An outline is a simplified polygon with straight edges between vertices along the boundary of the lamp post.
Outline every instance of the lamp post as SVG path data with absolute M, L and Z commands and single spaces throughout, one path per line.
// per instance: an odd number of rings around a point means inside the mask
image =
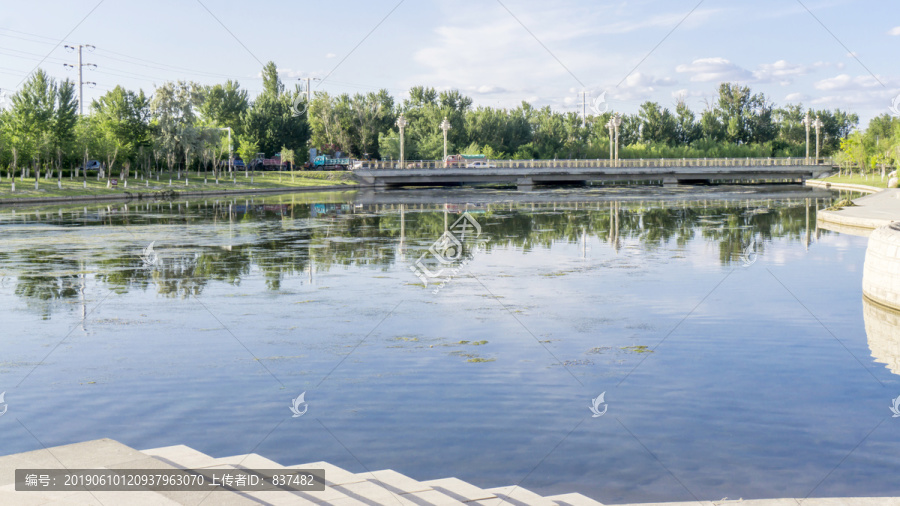
M 607 125 L 614 131 L 614 138 L 615 136 L 614 144 L 615 148 L 614 149 L 614 166 L 618 167 L 618 144 L 619 128 L 622 123 L 622 117 L 617 111 L 610 120 Z
M 447 154 L 448 132 L 451 127 L 450 123 L 445 115 L 440 127 L 443 132 L 443 138 L 444 144 L 443 155 L 444 167 L 446 167 L 447 161 Z
M 819 163 L 819 148 L 820 128 L 824 126 L 823 122 L 822 122 L 817 115 L 812 126 L 816 127 L 815 128 L 816 134 L 816 145 L 815 154 L 816 158 L 815 163 L 817 166 Z
M 400 168 L 405 168 L 404 138 L 404 130 L 408 123 L 403 114 L 401 114 L 397 120 L 396 124 L 399 128 L 400 136 Z
M 614 158 L 613 144 L 614 140 L 613 133 L 614 128 L 612 116 L 606 124 L 609 131 L 610 153 L 610 161 L 612 165 Z
M 805 125 L 806 137 L 806 164 L 809 165 L 809 145 L 810 129 L 811 123 L 809 110 L 808 109 L 804 118 L 801 122 Z

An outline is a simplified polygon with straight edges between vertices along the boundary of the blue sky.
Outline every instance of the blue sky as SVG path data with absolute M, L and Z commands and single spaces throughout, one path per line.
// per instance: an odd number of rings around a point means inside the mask
M 713 99 L 720 81 L 740 82 L 766 94 L 775 104 L 798 103 L 815 108 L 839 108 L 859 113 L 862 127 L 875 115 L 887 113 L 900 90 L 900 70 L 896 62 L 900 40 L 900 17 L 896 2 L 847 0 L 703 0 L 640 1 L 436 0 L 337 0 L 326 2 L 238 2 L 222 0 L 161 0 L 153 3 L 116 0 L 6 2 L 0 9 L 0 90 L 14 90 L 43 57 L 42 67 L 58 78 L 76 77 L 62 65 L 76 59 L 62 44 L 94 44 L 97 50 L 85 53 L 85 62 L 98 64 L 97 70 L 85 70 L 85 79 L 99 84 L 84 91 L 88 101 L 119 84 L 150 93 L 166 80 L 185 79 L 208 84 L 236 78 L 253 96 L 261 90 L 260 62 L 275 61 L 287 85 L 308 76 L 328 79 L 313 83 L 315 89 L 332 93 L 357 93 L 386 88 L 401 100 L 410 86 L 419 84 L 441 89 L 457 88 L 474 99 L 476 105 L 513 107 L 525 99 L 534 105 L 581 112 L 581 91 L 588 91 L 588 102 L 606 99 L 598 108 L 632 113 L 647 99 L 673 109 L 679 95 L 698 113 Z

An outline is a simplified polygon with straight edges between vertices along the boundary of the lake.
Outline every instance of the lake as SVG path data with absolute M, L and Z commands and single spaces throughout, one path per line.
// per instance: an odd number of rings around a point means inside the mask
M 900 421 L 892 417 L 891 402 L 899 393 L 895 318 L 863 302 L 861 284 L 866 238 L 816 229 L 816 211 L 830 205 L 836 193 L 784 185 L 676 188 L 608 187 L 545 189 L 525 193 L 496 189 L 431 189 L 292 194 L 264 197 L 134 201 L 124 203 L 0 208 L 0 305 L 3 314 L 0 379 L 8 410 L 0 419 L 0 455 L 106 437 L 139 449 L 184 444 L 217 457 L 254 452 L 288 466 L 324 460 L 354 472 L 390 468 L 422 481 L 454 476 L 486 488 L 517 484 L 544 495 L 577 491 L 604 503 L 819 496 L 898 496 L 900 488 L 892 479 L 900 469 Z

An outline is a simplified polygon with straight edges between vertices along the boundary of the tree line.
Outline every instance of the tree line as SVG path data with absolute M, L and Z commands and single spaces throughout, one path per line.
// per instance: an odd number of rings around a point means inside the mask
M 329 155 L 338 151 L 355 158 L 399 159 L 400 141 L 396 120 L 402 113 L 406 119 L 405 159 L 442 159 L 444 142 L 440 123 L 448 118 L 448 153 L 482 154 L 495 159 L 546 159 L 607 158 L 610 154 L 610 130 L 606 127 L 613 111 L 581 117 L 577 112 L 561 112 L 523 102 L 517 108 L 474 107 L 473 100 L 456 90 L 442 91 L 420 86 L 411 88 L 408 98 L 399 103 L 385 90 L 351 95 L 316 92 L 309 101 L 298 85 L 289 90 L 280 78 L 275 63 L 269 62 L 262 70 L 263 92 L 253 99 L 235 80 L 209 86 L 187 81 L 167 82 L 149 94 L 118 86 L 91 102 L 84 117 L 78 114 L 74 83 L 69 80 L 58 82 L 38 69 L 11 98 L 11 107 L 0 111 L 0 168 L 6 167 L 7 177 L 61 177 L 64 170 L 77 177 L 87 177 L 77 169 L 93 159 L 101 161 L 107 178 L 116 169 L 124 179 L 135 169 L 148 176 L 166 171 L 180 178 L 185 170 L 212 172 L 217 178 L 229 156 L 228 133 L 235 153 L 247 161 L 262 152 L 269 157 L 281 152 L 282 159 L 303 164 L 312 146 Z M 765 95 L 735 83 L 721 83 L 717 98 L 696 114 L 680 99 L 672 110 L 654 102 L 644 102 L 637 113 L 623 115 L 619 133 L 620 158 L 743 157 L 805 157 L 806 146 L 805 108 L 794 104 L 776 107 Z M 872 120 L 880 140 L 871 145 L 871 132 L 850 134 L 858 125 L 858 115 L 837 109 L 810 111 L 822 121 L 820 136 L 822 157 L 841 154 L 843 161 L 860 158 L 858 143 L 867 154 L 899 136 L 892 118 Z

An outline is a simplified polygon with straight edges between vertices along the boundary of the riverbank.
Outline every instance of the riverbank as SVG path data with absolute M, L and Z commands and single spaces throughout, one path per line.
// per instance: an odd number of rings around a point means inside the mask
M 299 171 L 295 172 L 276 172 L 252 173 L 246 178 L 242 172 L 228 178 L 222 178 L 218 181 L 193 174 L 179 180 L 164 178 L 145 180 L 134 178 L 126 182 L 119 181 L 116 187 L 107 188 L 107 180 L 90 177 L 86 180 L 54 179 L 40 179 L 36 190 L 33 179 L 15 179 L 15 192 L 12 191 L 12 180 L 4 180 L 0 186 L 0 205 L 28 203 L 41 203 L 147 199 L 156 198 L 162 195 L 168 198 L 267 193 L 287 193 L 291 192 L 348 189 L 355 187 L 357 183 L 349 172 Z

